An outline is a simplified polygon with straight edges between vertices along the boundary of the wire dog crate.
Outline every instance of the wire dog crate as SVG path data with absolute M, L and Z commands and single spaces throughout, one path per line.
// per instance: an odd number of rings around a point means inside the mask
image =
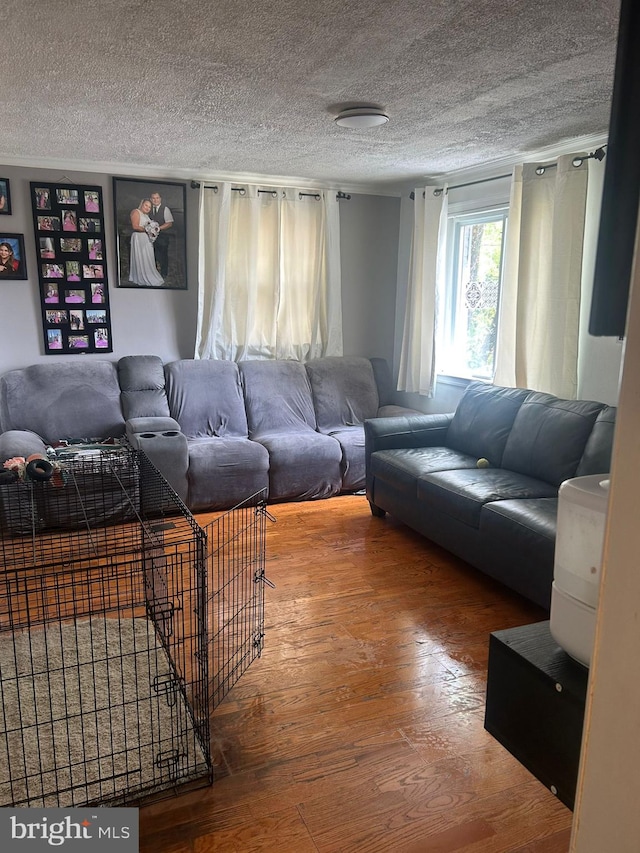
M 136 802 L 211 783 L 213 776 L 209 737 L 209 712 L 262 649 L 264 618 L 264 510 L 258 496 L 202 529 L 144 454 L 125 447 L 82 452 L 61 461 L 61 470 L 48 482 L 23 481 L 0 486 L 0 805 L 52 807 Z

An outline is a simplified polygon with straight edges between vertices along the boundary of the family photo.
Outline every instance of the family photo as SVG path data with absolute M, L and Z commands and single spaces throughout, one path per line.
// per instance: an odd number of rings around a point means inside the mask
M 184 184 L 170 182 L 114 178 L 113 186 L 119 282 L 119 287 L 131 287 L 177 289 L 186 289 L 186 259 L 185 220 L 186 192 Z
M 25 252 L 23 235 L 13 234 L 0 234 L 0 277 L 21 280 L 27 279 L 25 259 Z
M 0 178 L 0 214 L 11 215 L 10 183 L 9 180 L 5 178 Z

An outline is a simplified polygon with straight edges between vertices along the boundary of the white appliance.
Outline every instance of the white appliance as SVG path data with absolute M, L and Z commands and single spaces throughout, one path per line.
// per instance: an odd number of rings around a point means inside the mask
M 601 574 L 603 542 L 609 491 L 608 475 L 591 475 L 567 480 L 560 485 L 550 619 L 550 631 L 556 642 L 571 656 L 585 666 L 589 667 L 593 647 Z

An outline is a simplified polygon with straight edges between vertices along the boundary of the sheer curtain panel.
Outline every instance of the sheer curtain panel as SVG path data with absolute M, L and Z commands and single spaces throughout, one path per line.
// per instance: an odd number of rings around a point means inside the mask
M 398 390 L 418 393 L 431 398 L 435 392 L 436 374 L 436 357 L 435 348 L 438 293 L 442 288 L 442 277 L 444 273 L 447 212 L 447 188 L 435 197 L 431 186 L 414 190 L 414 222 L 411 257 L 398 382 Z
M 243 186 L 240 191 L 223 181 L 216 191 L 201 186 L 200 205 L 198 318 L 195 357 L 234 360 L 269 358 L 305 360 L 316 357 L 342 354 L 339 210 L 334 191 L 310 196 L 303 190 L 288 188 L 261 190 L 256 186 Z
M 581 278 L 588 170 L 586 159 L 578 168 L 572 165 L 573 155 L 559 157 L 556 167 L 546 167 L 542 175 L 536 174 L 536 164 L 525 164 L 514 169 L 506 244 L 495 374 L 496 384 L 530 388 L 573 400 L 577 394 L 577 376 Z

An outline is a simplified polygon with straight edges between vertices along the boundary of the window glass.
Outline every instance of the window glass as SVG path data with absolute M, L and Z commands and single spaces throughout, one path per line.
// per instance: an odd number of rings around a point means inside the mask
M 446 283 L 440 329 L 440 347 L 439 372 L 451 376 L 491 381 L 494 373 L 495 354 L 502 276 L 504 238 L 506 233 L 507 211 L 503 209 L 450 217 L 448 225 L 448 245 Z

